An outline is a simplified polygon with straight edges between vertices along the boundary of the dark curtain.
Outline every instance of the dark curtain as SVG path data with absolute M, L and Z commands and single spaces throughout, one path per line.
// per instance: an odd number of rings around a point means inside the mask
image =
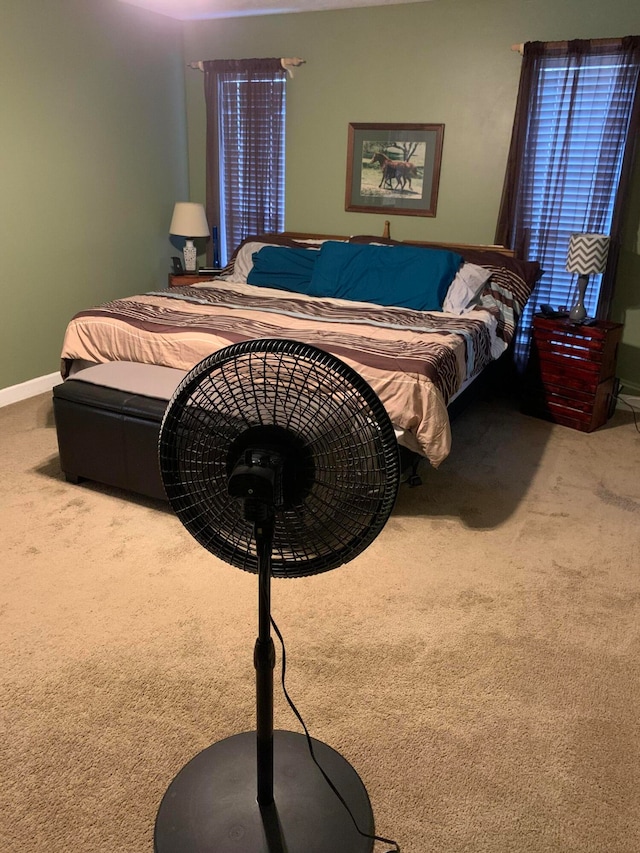
M 616 196 L 611 227 L 611 240 L 606 272 L 603 279 L 598 311 L 598 318 L 605 319 L 609 318 L 622 235 L 622 220 L 630 182 L 638 147 L 638 137 L 640 133 L 640 85 L 638 85 L 638 69 L 640 65 L 640 36 L 622 38 L 621 47 L 621 83 L 628 87 L 632 84 L 635 75 L 635 95 L 628 127 L 620 180 Z M 618 100 L 612 110 L 612 118 L 618 135 L 621 139 L 624 131 L 620 117 L 624 105 Z
M 520 258 L 527 259 L 528 236 L 525 230 L 518 226 L 518 216 L 520 196 L 523 190 L 522 177 L 528 134 L 529 119 L 536 96 L 536 87 L 544 45 L 540 42 L 527 42 L 524 48 L 514 121 L 501 202 L 498 218 L 495 241 L 499 245 L 514 249 Z
M 514 123 L 496 234 L 496 242 L 512 248 L 524 259 L 529 259 L 530 234 L 523 214 L 534 204 L 541 216 L 539 230 L 536 234 L 536 258 L 544 269 L 550 269 L 549 261 L 545 265 L 545 253 L 557 252 L 555 241 L 563 200 L 571 191 L 566 185 L 566 165 L 569 148 L 577 144 L 574 135 L 575 98 L 587 57 L 606 55 L 617 67 L 612 99 L 603 131 L 599 160 L 593 178 L 590 205 L 584 212 L 582 231 L 601 232 L 607 200 L 614 196 L 614 211 L 610 234 L 611 240 L 607 270 L 603 277 L 597 311 L 598 318 L 607 318 L 611 301 L 620 238 L 622 210 L 633 164 L 637 137 L 640 129 L 640 97 L 638 93 L 638 72 L 640 65 L 640 36 L 631 36 L 622 39 L 580 40 L 558 43 L 529 42 L 525 46 Z M 551 165 L 544 177 L 542 192 L 538 181 L 538 195 L 535 200 L 531 197 L 535 159 L 538 106 L 538 86 L 542 70 L 553 58 L 566 58 L 559 66 L 564 69 L 564 94 L 571 97 L 568 113 L 558 111 L 553 129 L 554 150 Z M 552 277 L 544 275 L 530 301 L 535 304 L 551 301 Z M 619 152 L 624 147 L 621 176 L 617 186 L 613 186 L 616 176 L 611 167 L 615 152 Z
M 276 155 L 284 147 L 284 106 L 286 73 L 279 58 L 237 60 L 216 60 L 203 62 L 207 125 L 206 138 L 206 209 L 208 221 L 212 226 L 218 224 L 229 255 L 247 235 L 281 230 L 284 205 L 284 158 Z M 221 192 L 225 219 L 221 222 Z M 211 264 L 211 247 L 207 258 Z

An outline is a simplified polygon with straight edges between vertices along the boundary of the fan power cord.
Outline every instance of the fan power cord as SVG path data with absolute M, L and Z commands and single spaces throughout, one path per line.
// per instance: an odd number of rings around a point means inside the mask
M 270 618 L 272 626 L 279 640 L 282 650 L 281 682 L 284 695 L 289 705 L 302 727 L 306 738 L 310 755 L 330 788 L 335 794 L 346 810 L 357 832 L 363 837 L 386 844 L 394 845 L 385 853 L 401 853 L 400 845 L 394 840 L 377 835 L 372 835 L 363 831 L 358 825 L 354 816 L 349 806 L 319 762 L 314 753 L 312 740 L 307 727 L 300 713 L 289 695 L 286 685 L 286 650 L 283 637 L 272 615 Z

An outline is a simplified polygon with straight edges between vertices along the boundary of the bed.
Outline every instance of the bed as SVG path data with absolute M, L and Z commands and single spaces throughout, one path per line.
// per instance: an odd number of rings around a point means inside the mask
M 336 355 L 362 375 L 379 395 L 393 422 L 400 445 L 438 467 L 451 451 L 449 407 L 510 346 L 518 319 L 540 273 L 537 263 L 521 261 L 500 247 L 438 245 L 370 237 L 338 237 L 288 232 L 248 237 L 237 250 L 226 268 L 214 279 L 189 286 L 138 295 L 79 311 L 67 326 L 62 349 L 62 385 L 53 390 L 61 458 L 68 425 L 58 412 L 72 381 L 87 405 L 98 395 L 134 394 L 139 408 L 146 397 L 159 403 L 152 419 L 156 424 L 180 377 L 209 353 L 238 341 L 259 338 L 288 338 L 312 344 Z M 124 376 L 124 365 L 137 365 L 135 380 L 104 379 L 106 373 L 90 369 L 96 365 L 115 365 Z M 151 389 L 160 368 L 165 381 L 163 393 Z M 96 443 L 105 440 L 98 430 Z

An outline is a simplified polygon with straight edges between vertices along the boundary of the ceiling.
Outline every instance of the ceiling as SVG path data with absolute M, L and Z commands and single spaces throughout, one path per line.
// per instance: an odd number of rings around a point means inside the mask
M 400 4 L 415 2 L 423 2 L 423 0 L 122 0 L 120 1 L 180 20 L 199 20 L 286 13 Z

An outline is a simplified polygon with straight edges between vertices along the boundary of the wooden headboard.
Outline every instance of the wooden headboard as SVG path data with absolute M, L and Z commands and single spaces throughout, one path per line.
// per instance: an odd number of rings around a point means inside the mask
M 404 240 L 400 242 L 412 245 L 426 247 L 445 248 L 454 251 L 462 251 L 466 249 L 484 250 L 497 252 L 509 257 L 514 257 L 516 252 L 503 246 L 497 245 L 479 245 L 469 244 L 430 242 L 408 240 Z M 282 235 L 292 239 L 305 240 L 339 240 L 343 241 L 349 239 L 343 235 L 318 234 L 302 232 L 286 231 Z M 390 221 L 385 221 L 382 239 L 390 239 Z

